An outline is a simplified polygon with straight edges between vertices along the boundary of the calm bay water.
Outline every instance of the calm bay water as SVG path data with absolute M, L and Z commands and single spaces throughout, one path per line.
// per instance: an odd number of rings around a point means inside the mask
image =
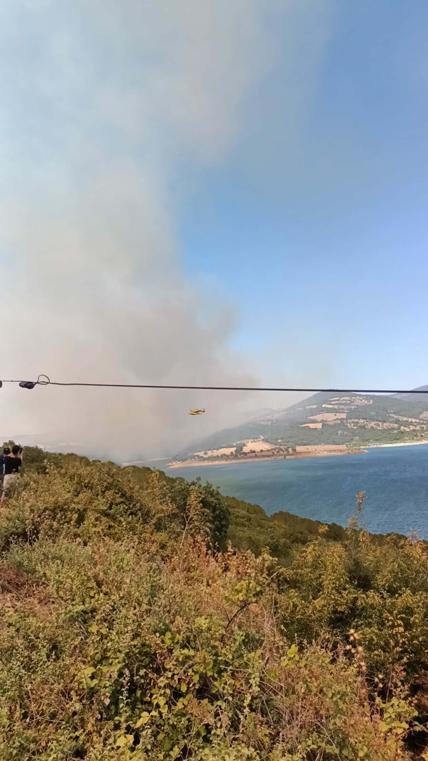
M 405 534 L 416 532 L 421 536 L 428 539 L 428 445 L 372 449 L 366 454 L 293 460 L 264 461 L 190 468 L 170 469 L 169 474 L 192 480 L 199 477 L 218 486 L 223 494 L 233 496 L 262 506 L 268 514 L 281 510 L 325 522 L 334 522 L 345 525 L 353 512 L 356 492 L 366 491 L 366 501 L 363 521 L 368 530 L 375 532 L 397 532 Z

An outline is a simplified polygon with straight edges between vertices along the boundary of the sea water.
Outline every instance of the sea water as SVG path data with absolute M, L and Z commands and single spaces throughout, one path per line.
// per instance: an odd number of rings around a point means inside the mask
M 356 493 L 363 490 L 366 494 L 363 522 L 369 531 L 382 533 L 393 532 L 418 535 L 428 539 L 428 445 L 370 448 L 367 453 L 345 456 L 316 457 L 303 459 L 254 461 L 231 464 L 168 469 L 170 475 L 183 477 L 189 480 L 199 478 L 217 485 L 222 493 L 262 506 L 268 514 L 282 510 L 324 522 L 335 522 L 345 526 L 354 510 Z

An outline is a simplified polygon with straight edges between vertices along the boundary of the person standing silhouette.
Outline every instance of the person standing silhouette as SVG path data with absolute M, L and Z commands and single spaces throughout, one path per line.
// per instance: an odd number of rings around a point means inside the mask
M 15 444 L 12 448 L 12 452 L 8 454 L 7 453 L 3 455 L 3 485 L 1 502 L 3 502 L 11 487 L 19 475 L 22 464 L 22 448 Z
M 3 452 L 0 456 L 0 475 L 1 491 L 2 493 L 4 476 L 5 460 L 5 456 L 9 455 L 11 454 L 11 450 L 9 446 L 4 446 L 3 448 Z

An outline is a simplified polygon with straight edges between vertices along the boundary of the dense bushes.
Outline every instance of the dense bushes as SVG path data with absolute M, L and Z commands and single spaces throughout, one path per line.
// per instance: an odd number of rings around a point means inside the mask
M 416 730 L 423 719 L 421 680 L 427 668 L 427 556 L 424 544 L 394 537 L 379 540 L 360 530 L 337 531 L 315 524 L 298 531 L 292 517 L 264 523 L 264 514 L 250 507 L 247 514 L 256 516 L 253 538 L 248 522 L 241 542 L 258 551 L 223 549 L 229 520 L 226 503 L 214 489 L 131 468 L 123 469 L 70 457 L 51 461 L 44 473 L 29 474 L 0 513 L 0 593 L 3 615 L 0 624 L 0 758 L 4 761 L 66 761 L 79 758 L 90 761 L 161 761 L 168 759 L 194 759 L 201 761 L 341 761 L 351 760 L 389 761 L 412 758 L 406 744 L 409 736 L 422 759 L 423 733 Z M 260 550 L 257 519 L 274 543 L 274 525 L 280 525 L 279 560 Z M 231 536 L 239 543 L 238 525 L 245 507 L 231 503 Z
M 100 536 L 122 537 L 126 535 L 144 536 L 151 531 L 167 531 L 169 537 L 203 530 L 213 549 L 219 549 L 225 544 L 229 522 L 229 510 L 219 494 L 211 485 L 188 484 L 184 481 L 166 480 L 161 473 L 146 469 L 120 468 L 111 463 L 92 462 L 84 458 L 68 455 L 48 457 L 41 472 L 39 466 L 22 480 L 11 509 L 4 511 L 0 527 L 0 547 L 20 538 L 32 542 L 39 538 L 64 536 L 90 541 Z

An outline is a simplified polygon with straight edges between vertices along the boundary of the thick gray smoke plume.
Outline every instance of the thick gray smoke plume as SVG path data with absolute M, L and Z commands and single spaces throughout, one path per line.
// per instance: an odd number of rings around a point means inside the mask
M 182 206 L 197 183 L 199 170 L 222 161 L 239 134 L 240 124 L 251 90 L 269 70 L 273 60 L 272 12 L 278 10 L 276 0 L 89 0 L 65 3 L 54 0 L 5 0 L 0 11 L 3 125 L 0 134 L 1 179 L 0 184 L 0 253 L 3 275 L 0 311 L 2 330 L 1 377 L 33 377 L 44 371 L 54 379 L 131 382 L 247 383 L 255 380 L 244 361 L 228 350 L 228 341 L 236 320 L 232 310 L 196 288 L 182 272 L 175 228 Z M 38 389 L 31 392 L 8 388 L 1 391 L 2 434 L 58 436 L 90 453 L 122 459 L 175 451 L 191 438 L 233 420 L 236 397 L 183 393 Z M 187 407 L 202 404 L 210 409 L 205 420 L 188 418 Z

